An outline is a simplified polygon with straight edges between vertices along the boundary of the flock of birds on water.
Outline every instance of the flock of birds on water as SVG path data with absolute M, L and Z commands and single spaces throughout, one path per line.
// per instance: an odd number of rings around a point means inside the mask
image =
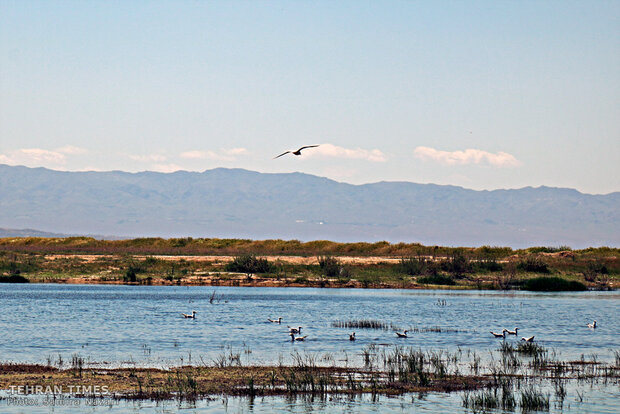
M 304 341 L 308 336 L 294 336 L 297 335 L 301 335 L 302 326 L 296 328 L 288 326 L 289 330 L 289 334 L 291 337 L 291 341 Z M 505 339 L 507 334 L 518 336 L 518 327 L 515 327 L 513 331 L 504 328 L 501 333 L 490 331 L 493 336 L 497 338 L 501 338 Z M 404 330 L 403 332 L 396 331 L 395 333 L 398 338 L 408 338 L 408 330 Z M 181 315 L 185 318 L 196 319 L 196 311 L 192 311 L 191 315 L 183 313 Z M 268 318 L 267 321 L 273 323 L 282 324 L 282 317 L 278 317 L 277 319 Z M 535 335 L 528 337 L 522 337 L 521 340 L 525 342 L 534 342 Z M 592 323 L 588 323 L 586 327 L 593 329 L 597 328 L 597 322 L 595 319 Z M 352 332 L 349 336 L 350 341 L 356 341 L 356 333 Z
M 507 334 L 509 335 L 513 335 L 517 336 L 518 334 L 518 328 L 516 328 L 512 331 L 505 328 L 504 328 L 501 333 L 497 333 L 492 331 L 489 332 L 496 338 L 501 338 L 505 339 Z M 522 337 L 521 340 L 525 342 L 534 342 L 535 335 L 528 337 Z M 597 321 L 595 320 L 591 323 L 587 323 L 587 327 L 591 329 L 595 329 L 597 326 Z

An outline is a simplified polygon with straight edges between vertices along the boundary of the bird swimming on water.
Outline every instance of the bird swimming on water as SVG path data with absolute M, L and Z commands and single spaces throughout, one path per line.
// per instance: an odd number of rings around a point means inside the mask
M 295 334 L 291 332 L 290 334 L 291 338 L 291 341 L 304 341 L 307 336 L 308 335 L 301 337 L 295 337 Z
M 310 148 L 318 147 L 320 145 L 311 145 L 307 146 L 304 146 L 295 151 L 287 151 L 273 158 L 274 159 L 278 158 L 289 153 L 290 153 L 297 156 L 301 155 L 301 152 L 303 149 Z
M 354 341 L 356 340 L 355 333 L 354 331 L 353 333 L 349 335 L 349 339 L 350 341 Z
M 196 317 L 196 313 L 197 313 L 196 311 L 192 311 L 192 314 L 188 314 L 182 313 L 183 317 L 186 318 L 195 319 Z
M 533 336 L 526 338 L 527 337 L 522 337 L 521 340 L 527 342 L 533 342 L 535 336 Z
M 593 323 L 587 325 L 589 329 L 590 328 L 595 328 L 597 327 L 597 323 L 595 319 L 593 322 Z
M 408 337 L 407 332 L 408 334 L 408 330 L 406 330 L 402 333 L 398 332 L 395 332 L 397 336 L 397 337 L 402 338 L 406 338 Z
M 501 334 L 490 331 L 490 332 L 494 337 L 499 338 L 505 338 L 507 329 L 503 329 Z

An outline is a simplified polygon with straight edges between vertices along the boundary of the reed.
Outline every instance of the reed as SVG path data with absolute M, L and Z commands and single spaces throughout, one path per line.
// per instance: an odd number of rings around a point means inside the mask
M 529 386 L 521 391 L 521 399 L 520 404 L 522 411 L 526 412 L 533 411 L 549 411 L 549 395 L 544 395 L 541 391 L 537 390 L 531 386 Z
M 364 319 L 360 320 L 338 321 L 332 322 L 332 327 L 341 328 L 364 329 L 372 329 L 388 331 L 393 330 L 400 330 L 400 328 L 394 324 L 376 320 L 368 319 Z

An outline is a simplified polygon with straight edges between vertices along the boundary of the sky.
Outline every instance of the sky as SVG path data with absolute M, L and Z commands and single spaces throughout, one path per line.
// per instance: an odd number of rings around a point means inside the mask
M 517 188 L 540 185 L 575 188 L 586 193 L 599 194 L 620 191 L 620 1 L 144 1 L 0 1 L 0 164 L 41 166 L 58 170 L 199 171 L 220 167 L 241 168 L 263 172 L 302 172 L 356 184 L 383 181 L 403 181 L 456 185 L 474 189 Z M 320 143 L 297 157 L 290 154 L 274 160 L 281 152 Z

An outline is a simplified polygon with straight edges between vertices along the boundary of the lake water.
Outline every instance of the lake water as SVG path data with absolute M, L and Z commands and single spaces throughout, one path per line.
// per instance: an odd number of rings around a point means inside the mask
M 388 348 L 398 345 L 440 350 L 474 350 L 484 358 L 502 342 L 488 332 L 519 327 L 519 337 L 534 335 L 539 343 L 558 352 L 561 359 L 568 360 L 596 354 L 599 360 L 611 360 L 613 350 L 620 349 L 617 328 L 620 324 L 620 294 L 613 292 L 544 293 L 475 291 L 324 289 L 298 288 L 173 287 L 105 285 L 9 284 L 0 286 L 0 324 L 3 334 L 0 344 L 0 359 L 5 361 L 44 363 L 61 355 L 66 361 L 78 353 L 90 363 L 104 363 L 110 366 L 134 365 L 164 367 L 185 364 L 208 364 L 227 354 L 239 354 L 244 364 L 273 364 L 290 362 L 294 353 L 330 355 L 339 363 L 361 364 L 361 350 L 372 343 Z M 347 340 L 351 329 L 333 327 L 333 322 L 374 318 L 414 332 L 406 339 L 400 339 L 391 331 L 356 329 L 357 341 Z M 321 408 L 305 409 L 307 400 L 291 404 L 280 397 L 253 402 L 252 410 L 313 412 Z M 412 396 L 386 399 L 377 405 L 361 400 L 352 400 L 352 411 L 399 411 L 403 403 L 410 407 Z M 417 402 L 420 410 L 441 411 L 445 404 L 460 407 L 460 397 L 437 394 Z M 287 326 L 303 326 L 302 334 L 308 336 L 305 342 L 291 343 Z M 246 412 L 250 408 L 244 399 L 228 399 L 226 406 L 234 412 Z M 608 398 L 604 397 L 610 389 L 592 390 L 603 394 L 596 401 L 617 400 L 620 395 L 617 383 Z M 165 408 L 124 404 L 122 410 L 155 411 Z M 204 401 L 202 410 L 224 408 L 220 403 Z M 197 319 L 184 319 L 181 314 L 197 310 Z M 283 317 L 282 325 L 269 323 L 266 318 Z M 599 326 L 595 330 L 585 327 L 591 320 L 597 320 Z M 594 412 L 606 412 L 604 403 L 599 403 Z M 573 412 L 588 412 L 590 405 L 581 405 L 582 409 Z M 610 412 L 616 412 L 620 406 L 612 403 Z M 517 341 L 513 335 L 506 340 Z

